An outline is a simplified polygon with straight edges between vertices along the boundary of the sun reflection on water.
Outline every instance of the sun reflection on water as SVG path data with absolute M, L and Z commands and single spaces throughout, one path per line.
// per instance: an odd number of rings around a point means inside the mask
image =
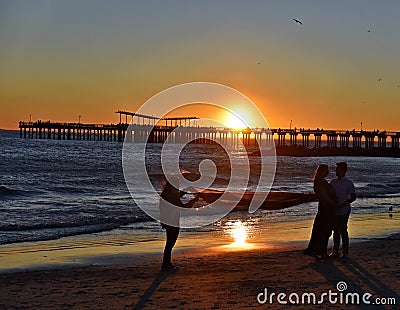
M 238 222 L 235 222 L 232 228 L 231 235 L 234 239 L 233 245 L 238 246 L 243 246 L 246 244 L 247 238 L 247 230 L 248 228 L 240 221 L 236 221 Z
M 247 242 L 250 236 L 251 230 L 251 226 L 247 225 L 247 223 L 239 220 L 235 220 L 237 221 L 228 221 L 225 225 L 225 231 L 233 240 L 233 242 L 225 246 L 225 247 L 238 249 L 251 247 L 253 244 Z

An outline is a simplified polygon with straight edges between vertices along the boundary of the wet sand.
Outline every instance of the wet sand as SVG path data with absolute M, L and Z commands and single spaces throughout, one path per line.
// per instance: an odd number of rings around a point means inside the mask
M 104 233 L 74 236 L 53 240 L 0 245 L 0 273 L 9 272 L 26 271 L 38 269 L 56 269 L 70 267 L 82 267 L 94 265 L 112 265 L 131 264 L 131 262 L 151 257 L 160 257 L 165 243 L 165 231 L 154 221 L 154 225 L 144 229 L 139 225 L 128 230 L 112 231 Z M 261 248 L 266 249 L 283 249 L 294 246 L 305 247 L 310 236 L 312 225 L 312 220 L 308 219 L 293 221 L 276 221 L 273 214 L 265 213 L 265 217 L 259 217 L 255 219 L 241 220 L 248 229 L 247 234 L 247 249 Z M 203 231 L 183 229 L 180 234 L 174 250 L 176 254 L 196 250 L 208 252 L 212 249 L 225 249 L 236 250 L 230 246 L 235 241 L 230 231 L 237 221 L 233 219 L 220 226 L 212 227 Z M 392 217 L 387 214 L 352 214 L 349 223 L 351 242 L 365 241 L 373 238 L 387 236 L 399 231 L 400 223 L 399 213 L 394 213 Z
M 0 274 L 0 309 L 31 309 L 35 308 L 48 309 L 123 309 L 142 308 L 155 309 L 160 308 L 217 309 L 250 308 L 260 306 L 256 297 L 267 288 L 268 293 L 295 293 L 314 292 L 317 296 L 330 290 L 337 293 L 336 284 L 342 280 L 348 285 L 345 292 L 372 293 L 370 301 L 384 297 L 396 298 L 397 306 L 369 306 L 365 309 L 398 309 L 400 305 L 400 235 L 393 235 L 387 238 L 377 238 L 364 242 L 351 244 L 351 252 L 349 258 L 330 259 L 319 261 L 301 253 L 302 246 L 272 247 L 252 247 L 239 249 L 229 249 L 218 247 L 175 254 L 175 263 L 181 266 L 179 270 L 174 272 L 160 271 L 160 256 L 140 259 L 133 259 L 130 263 L 104 266 L 71 267 L 52 270 L 36 270 Z M 331 305 L 327 299 L 320 305 L 302 304 L 295 309 L 329 308 L 341 309 L 346 306 L 342 304 Z M 283 309 L 276 298 L 263 306 L 271 309 Z M 347 305 L 346 309 L 364 309 L 363 305 Z

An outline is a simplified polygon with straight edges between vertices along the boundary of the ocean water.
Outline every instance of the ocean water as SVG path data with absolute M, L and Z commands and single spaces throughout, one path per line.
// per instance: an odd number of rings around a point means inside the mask
M 146 231 L 148 236 L 153 231 L 160 231 L 160 225 L 140 210 L 131 197 L 126 185 L 122 168 L 122 143 L 97 141 L 69 141 L 20 139 L 17 131 L 0 131 L 0 245 L 30 241 L 50 240 L 68 236 L 108 233 L 127 234 L 133 230 Z M 391 206 L 394 214 L 400 212 L 400 158 L 336 157 L 277 157 L 277 168 L 272 191 L 305 192 L 312 192 L 312 174 L 319 163 L 326 163 L 332 168 L 328 179 L 334 178 L 335 162 L 345 161 L 349 164 L 348 176 L 355 184 L 358 198 L 353 204 L 353 214 L 381 214 L 387 212 Z M 229 158 L 218 146 L 188 145 L 181 154 L 182 167 L 194 174 L 198 173 L 198 163 L 204 159 L 212 159 L 216 164 L 218 173 L 212 187 L 222 190 L 229 180 Z M 277 211 L 268 211 L 260 210 L 253 214 L 245 212 L 233 212 L 221 221 L 240 219 L 256 223 L 260 221 L 293 222 L 314 217 L 317 203 L 307 203 L 294 207 Z M 149 173 L 156 188 L 160 190 L 162 182 L 159 157 L 161 146 L 157 144 L 147 146 L 146 161 Z M 206 233 L 221 229 L 221 222 L 192 230 Z M 258 180 L 257 168 L 250 170 L 249 189 L 254 189 Z M 159 203 L 146 196 L 146 189 L 138 188 L 138 192 L 143 192 L 142 200 L 155 205 Z M 257 167 L 257 158 L 250 158 L 253 167 Z M 242 152 L 237 152 L 231 156 L 248 156 Z

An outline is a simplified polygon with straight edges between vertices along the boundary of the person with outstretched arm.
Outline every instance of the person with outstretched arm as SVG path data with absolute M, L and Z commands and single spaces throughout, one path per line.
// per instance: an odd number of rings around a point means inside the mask
M 186 204 L 181 201 L 181 197 L 186 193 L 181 191 L 173 185 L 167 180 L 166 183 L 161 194 L 160 201 L 160 219 L 161 225 L 166 231 L 166 242 L 164 250 L 162 266 L 161 267 L 162 270 L 174 270 L 178 268 L 178 267 L 172 264 L 171 260 L 172 250 L 177 240 L 179 234 L 180 228 L 180 208 L 191 208 L 194 204 L 200 197 L 197 196 Z M 177 178 L 174 183 L 178 183 Z

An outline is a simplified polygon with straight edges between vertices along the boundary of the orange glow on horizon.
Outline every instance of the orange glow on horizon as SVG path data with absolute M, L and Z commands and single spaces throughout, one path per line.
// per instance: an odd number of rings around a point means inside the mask
M 359 130 L 362 121 L 364 130 L 399 131 L 395 110 L 399 107 L 393 108 L 393 113 L 378 114 L 375 108 L 380 105 L 376 102 L 370 103 L 363 103 L 367 109 L 360 109 L 352 106 L 350 101 L 345 108 L 344 103 L 337 107 L 337 110 L 349 111 L 339 117 L 334 114 L 326 113 L 325 104 L 336 106 L 335 99 L 328 100 L 323 98 L 308 98 L 300 99 L 291 97 L 289 93 L 284 99 L 278 94 L 268 91 L 261 91 L 255 86 L 242 85 L 238 86 L 226 83 L 241 91 L 247 96 L 259 107 L 270 127 L 275 128 L 300 128 L 342 130 Z M 113 98 L 109 95 L 99 101 L 87 98 L 78 98 L 66 97 L 61 99 L 57 98 L 53 101 L 47 98 L 41 100 L 37 97 L 7 100 L 0 96 L 3 113 L 0 117 L 0 129 L 18 130 L 18 121 L 28 121 L 31 114 L 32 121 L 77 122 L 80 114 L 82 123 L 112 124 L 119 123 L 119 118 L 115 111 L 124 110 L 135 112 L 141 104 L 154 94 L 151 91 L 147 94 L 142 93 L 134 100 L 125 94 L 125 98 Z M 169 116 L 195 116 L 201 118 L 214 118 L 218 112 L 219 119 L 228 127 L 238 129 L 245 127 L 240 120 L 227 111 L 207 106 L 194 105 L 186 108 L 174 110 Z M 244 111 L 234 110 L 241 118 Z M 137 104 L 128 104 L 133 100 Z M 252 128 L 258 125 L 248 124 Z

